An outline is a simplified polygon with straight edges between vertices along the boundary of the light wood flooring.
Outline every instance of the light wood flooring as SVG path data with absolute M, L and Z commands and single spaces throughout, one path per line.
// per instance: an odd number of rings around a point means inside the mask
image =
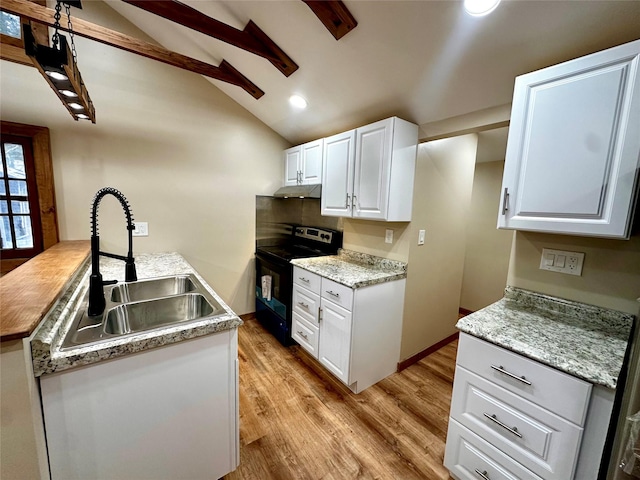
M 359 394 L 354 394 L 328 373 L 299 347 L 284 348 L 252 317 L 239 330 L 240 390 L 240 467 L 224 479 L 287 480 L 346 479 L 443 480 L 451 478 L 442 464 L 451 397 L 457 340 L 399 373 L 394 374 Z

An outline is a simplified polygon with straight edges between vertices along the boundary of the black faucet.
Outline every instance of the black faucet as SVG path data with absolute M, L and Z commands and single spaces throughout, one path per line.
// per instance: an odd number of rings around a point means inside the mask
M 135 228 L 129 203 L 121 192 L 114 188 L 110 187 L 106 187 L 99 190 L 96 194 L 92 203 L 91 222 L 92 227 L 91 246 L 91 254 L 92 270 L 90 278 L 88 316 L 97 316 L 103 313 L 106 305 L 103 286 L 117 283 L 117 280 L 107 281 L 103 281 L 102 276 L 99 270 L 99 257 L 100 255 L 125 261 L 125 282 L 137 281 L 137 277 L 134 260 L 132 253 L 132 233 Z M 122 206 L 126 215 L 128 235 L 128 252 L 127 257 L 100 251 L 97 220 L 98 206 L 103 197 L 110 194 L 114 196 L 118 199 Z

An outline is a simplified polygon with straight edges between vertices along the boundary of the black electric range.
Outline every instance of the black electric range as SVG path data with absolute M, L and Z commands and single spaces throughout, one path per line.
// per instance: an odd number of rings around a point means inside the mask
M 255 287 L 256 303 L 256 317 L 283 345 L 288 346 L 296 343 L 291 337 L 292 311 L 293 265 L 289 262 L 293 259 L 331 255 L 335 255 L 342 244 L 342 232 L 321 228 L 305 226 L 294 226 L 290 236 L 285 242 L 278 245 L 268 246 L 260 246 L 256 248 L 256 283 Z

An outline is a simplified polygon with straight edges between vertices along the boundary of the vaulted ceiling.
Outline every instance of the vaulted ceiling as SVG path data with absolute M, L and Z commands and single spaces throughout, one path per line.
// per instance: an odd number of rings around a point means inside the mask
M 390 115 L 397 115 L 420 125 L 510 103 L 515 76 L 569 59 L 640 38 L 640 1 L 603 1 L 581 0 L 547 1 L 503 0 L 497 10 L 487 17 L 472 17 L 464 13 L 461 1 L 343 0 L 359 24 L 337 42 L 307 5 L 300 0 L 228 1 L 188 0 L 183 3 L 240 30 L 251 19 L 299 65 L 299 69 L 287 78 L 264 59 L 119 1 L 111 0 L 109 5 L 166 48 L 215 64 L 224 58 L 263 90 L 265 95 L 257 100 L 238 87 L 213 80 L 214 84 L 293 144 L 324 136 Z M 288 104 L 288 97 L 295 92 L 302 95 L 309 103 L 307 110 L 296 110 Z
M 182 0 L 185 5 L 241 31 L 251 20 L 300 68 L 285 74 L 264 58 L 134 6 L 145 2 L 136 1 L 106 0 L 107 4 L 165 48 L 217 66 L 224 59 L 265 93 L 258 100 L 238 86 L 204 77 L 293 144 L 325 136 L 392 115 L 396 115 L 421 125 L 424 138 L 427 126 L 442 124 L 442 120 L 499 107 L 507 114 L 515 77 L 530 71 L 640 38 L 640 0 L 574 0 L 552 1 L 506 0 L 488 17 L 471 17 L 464 12 L 461 1 L 349 0 L 343 1 L 358 25 L 338 41 L 333 37 L 306 3 L 300 0 Z M 308 108 L 298 111 L 287 100 L 295 92 L 308 100 Z

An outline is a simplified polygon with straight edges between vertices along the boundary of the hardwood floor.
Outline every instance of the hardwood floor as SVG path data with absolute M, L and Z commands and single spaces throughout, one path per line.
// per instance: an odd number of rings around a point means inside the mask
M 451 396 L 457 341 L 446 346 L 399 373 L 394 374 L 359 394 L 354 394 L 328 373 L 299 347 L 284 348 L 254 319 L 249 319 L 239 330 L 240 392 L 240 467 L 224 479 L 283 479 L 402 479 L 443 480 L 451 478 L 442 464 Z

